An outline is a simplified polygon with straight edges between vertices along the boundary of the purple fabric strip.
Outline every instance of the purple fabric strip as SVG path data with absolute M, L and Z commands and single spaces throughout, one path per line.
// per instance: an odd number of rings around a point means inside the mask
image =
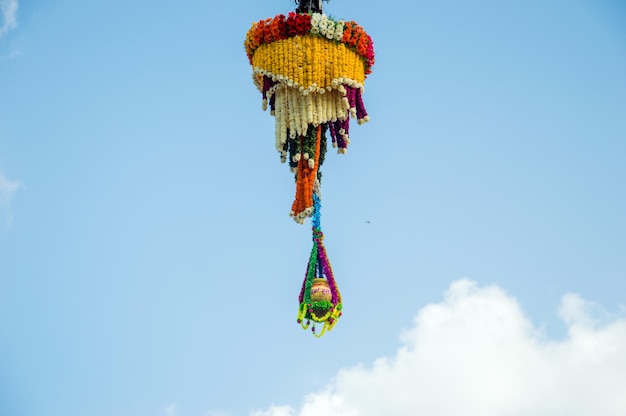
M 344 128 L 343 125 L 345 121 L 339 120 L 338 119 L 335 123 L 335 129 L 337 134 L 336 136 L 337 140 L 337 144 L 339 148 L 345 148 L 345 142 L 343 136 L 340 132 L 341 129 Z
M 350 106 L 350 110 L 351 109 L 356 107 L 356 88 L 352 87 L 347 87 L 347 89 L 349 94 L 348 98 Z
M 328 128 L 329 128 L 330 134 L 332 141 L 333 145 L 337 143 L 337 136 L 334 123 L 331 121 L 330 120 L 327 124 Z
M 357 108 L 356 106 L 357 114 L 357 119 L 359 120 L 363 119 L 368 115 L 363 102 L 362 95 L 362 91 L 359 89 L 357 93 Z

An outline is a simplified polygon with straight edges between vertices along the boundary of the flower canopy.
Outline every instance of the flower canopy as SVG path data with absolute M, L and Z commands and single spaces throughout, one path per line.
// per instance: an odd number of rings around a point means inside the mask
M 321 167 L 325 157 L 328 131 L 333 146 L 341 153 L 346 153 L 350 139 L 350 118 L 356 118 L 359 125 L 370 120 L 362 99 L 365 81 L 374 63 L 373 39 L 355 22 L 332 19 L 321 13 L 291 13 L 287 16 L 280 15 L 253 23 L 247 34 L 244 44 L 252 70 L 253 82 L 262 94 L 264 111 L 269 106 L 276 123 L 275 146 L 283 163 L 288 162 L 296 180 L 296 193 L 290 214 L 296 222 L 303 223 L 307 217 L 312 217 L 314 249 L 311 254 L 300 296 L 299 322 L 306 328 L 311 321 L 324 324 L 321 334 L 332 328 L 341 314 L 341 298 L 324 248 L 320 222 L 321 197 L 320 193 Z M 311 301 L 311 288 L 315 279 L 325 279 L 331 297 L 325 300 Z
M 326 123 L 334 145 L 340 153 L 345 153 L 349 143 L 349 116 L 356 117 L 360 124 L 369 121 L 362 99 L 364 82 L 374 63 L 374 52 L 372 38 L 355 22 L 335 21 L 320 13 L 300 14 L 292 12 L 287 17 L 280 15 L 254 23 L 247 34 L 245 44 L 247 55 L 252 66 L 254 83 L 262 93 L 264 110 L 269 103 L 272 113 L 276 118 L 276 148 L 282 154 L 284 162 L 287 155 L 287 140 L 306 134 L 309 125 L 317 126 Z
M 307 35 L 324 37 L 328 39 L 345 45 L 360 55 L 366 62 L 365 74 L 371 73 L 370 69 L 374 62 L 373 41 L 363 28 L 353 21 L 347 23 L 342 20 L 335 21 L 323 14 L 318 13 L 306 14 L 299 14 L 292 12 L 286 17 L 281 14 L 274 17 L 253 23 L 246 37 L 245 46 L 250 63 L 254 65 L 252 59 L 257 49 L 262 45 L 294 37 Z

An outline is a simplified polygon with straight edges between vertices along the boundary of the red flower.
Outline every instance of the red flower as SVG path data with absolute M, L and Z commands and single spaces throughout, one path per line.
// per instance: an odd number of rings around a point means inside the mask
M 298 34 L 303 35 L 308 34 L 310 31 L 312 27 L 311 20 L 311 15 L 307 14 L 299 14 L 296 18 L 296 26 Z
M 298 34 L 296 21 L 297 15 L 295 12 L 290 12 L 287 18 L 286 23 L 286 29 L 287 35 L 288 37 L 292 37 Z
M 366 54 L 366 57 L 370 63 L 370 66 L 374 64 L 374 59 L 375 55 L 374 53 L 373 42 L 371 38 L 369 38 L 369 41 Z
M 278 39 L 282 40 L 287 38 L 287 30 L 285 16 L 282 14 L 276 16 L 273 20 L 272 25 L 273 34 L 274 38 L 278 40 Z

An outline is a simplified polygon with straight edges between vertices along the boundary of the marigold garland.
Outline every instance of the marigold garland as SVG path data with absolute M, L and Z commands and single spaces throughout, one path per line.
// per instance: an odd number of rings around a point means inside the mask
M 307 217 L 312 217 L 313 247 L 299 299 L 298 321 L 305 330 L 313 323 L 312 331 L 317 338 L 332 329 L 341 315 L 342 300 L 324 247 L 320 221 L 321 197 L 320 193 L 321 167 L 325 158 L 328 131 L 333 146 L 340 153 L 346 153 L 350 140 L 350 118 L 356 118 L 359 125 L 370 120 L 362 100 L 364 82 L 374 63 L 373 39 L 355 22 L 332 19 L 321 13 L 290 13 L 286 16 L 282 14 L 253 23 L 246 36 L 244 44 L 252 70 L 253 81 L 261 93 L 263 110 L 269 106 L 276 123 L 275 146 L 283 163 L 287 162 L 295 176 L 296 190 L 290 213 L 295 222 L 303 223 Z M 321 301 L 311 301 L 311 288 L 315 278 L 328 283 L 329 299 Z M 323 324 L 322 330 L 316 334 L 315 323 Z
M 343 43 L 356 51 L 366 62 L 365 73 L 369 74 L 375 61 L 375 57 L 372 39 L 359 24 L 353 21 L 347 22 L 340 20 L 335 21 L 324 14 L 316 13 L 311 14 L 290 12 L 286 18 L 283 14 L 253 23 L 247 34 L 244 45 L 251 64 L 255 52 L 261 45 L 283 40 L 299 35 L 310 35 L 323 37 Z

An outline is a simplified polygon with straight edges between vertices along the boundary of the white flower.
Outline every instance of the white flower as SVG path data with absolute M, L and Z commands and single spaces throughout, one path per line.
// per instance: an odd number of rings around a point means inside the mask
M 322 35 L 326 35 L 326 33 L 330 23 L 326 15 L 322 15 L 320 20 L 318 24 L 319 30 Z
M 326 15 L 322 15 L 320 19 L 320 26 L 327 27 L 329 23 L 329 21 Z
M 330 40 L 332 40 L 335 36 L 334 30 L 334 26 L 331 24 L 328 28 L 326 33 L 326 37 Z
M 345 26 L 343 21 L 340 21 L 336 23 L 335 30 L 335 40 L 340 42 L 343 37 Z
M 344 23 L 342 20 L 340 20 L 334 23 L 334 38 L 336 41 L 340 41 L 343 37 L 344 29 L 345 28 Z

